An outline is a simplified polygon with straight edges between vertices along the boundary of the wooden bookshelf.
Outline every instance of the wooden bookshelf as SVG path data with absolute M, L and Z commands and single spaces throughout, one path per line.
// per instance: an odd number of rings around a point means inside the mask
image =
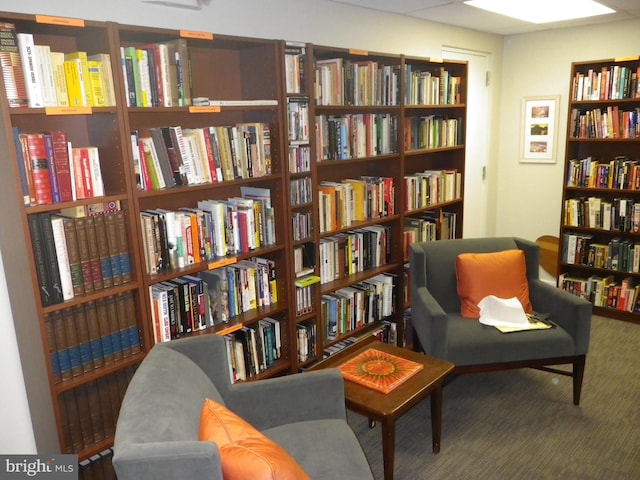
M 405 347 L 405 243 L 422 239 L 405 233 L 419 217 L 430 216 L 435 226 L 433 239 L 462 236 L 466 63 L 228 35 L 6 13 L 0 13 L 0 21 L 14 24 L 17 32 L 31 34 L 35 43 L 65 53 L 107 54 L 115 105 L 10 107 L 7 94 L 0 104 L 3 121 L 1 140 L 9 173 L 0 180 L 2 202 L 10 208 L 6 221 L 20 227 L 2 230 L 0 237 L 10 296 L 39 450 L 76 453 L 83 468 L 109 462 L 119 405 L 136 367 L 156 342 L 187 335 L 222 334 L 233 345 L 244 337 L 279 338 L 279 352 L 243 358 L 245 366 L 236 370 L 236 380 L 251 381 L 300 371 L 350 339 L 393 328 L 398 344 Z M 34 202 L 19 160 L 23 148 L 13 135 L 64 130 L 72 147 L 98 147 L 104 196 L 82 198 L 79 190 L 65 201 Z M 79 290 L 51 301 L 40 289 L 59 259 L 38 251 L 44 241 L 30 232 L 61 213 L 69 216 L 80 247 L 88 224 L 98 228 L 86 243 L 88 253 L 73 264 L 89 268 L 69 285 Z M 455 77 L 451 97 L 412 98 L 407 81 L 416 70 L 434 78 Z M 367 288 L 375 292 L 361 313 L 339 318 L 334 332 L 328 332 L 327 298 L 361 296 L 368 299 Z M 255 291 L 238 289 L 233 305 L 231 291 L 218 286 L 220 277 L 232 284 L 238 278 L 254 279 Z M 254 235 L 241 231 L 242 219 L 233 237 L 224 221 L 236 215 L 254 224 Z M 181 237 L 182 228 L 203 229 L 204 234 Z M 162 227 L 180 216 L 180 232 Z M 146 69 L 133 69 L 135 62 L 154 63 Z M 104 254 L 112 239 L 120 246 Z M 107 243 L 99 229 L 104 218 Z M 91 265 L 104 276 L 91 277 Z M 199 211 L 211 209 L 213 221 Z M 117 229 L 106 230 L 117 218 Z M 348 75 L 336 82 L 338 71 Z M 421 178 L 411 185 L 407 177 Z
M 637 297 L 640 274 L 638 259 L 640 248 L 638 223 L 640 219 L 640 185 L 637 180 L 638 146 L 640 135 L 638 116 L 640 105 L 637 76 L 640 61 L 637 57 L 606 59 L 573 63 L 571 67 L 567 138 L 558 266 L 558 286 L 586 298 L 594 304 L 594 312 L 604 316 L 639 323 Z

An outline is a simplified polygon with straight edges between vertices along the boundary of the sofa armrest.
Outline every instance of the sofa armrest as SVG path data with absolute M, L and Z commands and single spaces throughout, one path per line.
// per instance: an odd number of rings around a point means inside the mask
M 320 419 L 346 419 L 343 377 L 337 369 L 326 369 L 234 385 L 225 397 L 225 402 L 228 407 L 259 430 L 262 430 L 276 426 L 300 421 Z
M 213 480 L 223 480 L 218 448 L 214 442 L 187 441 L 174 441 L 134 444 L 121 443 L 114 446 L 113 464 L 118 480 L 173 480 L 179 478 L 185 478 Z
M 447 314 L 426 287 L 417 287 L 412 294 L 411 306 L 412 324 L 422 347 L 425 353 L 434 357 L 446 359 L 448 355 L 447 340 Z
M 586 300 L 570 293 L 562 290 L 540 280 L 529 281 L 529 293 L 534 310 L 540 313 L 549 313 L 551 321 L 562 327 L 574 338 L 576 349 L 576 356 L 588 353 L 591 326 L 592 304 Z

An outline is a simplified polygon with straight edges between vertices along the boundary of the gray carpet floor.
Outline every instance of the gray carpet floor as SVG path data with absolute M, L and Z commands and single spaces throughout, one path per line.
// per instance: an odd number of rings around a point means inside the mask
M 395 480 L 439 479 L 502 479 L 625 480 L 640 479 L 640 325 L 593 316 L 590 350 L 587 359 L 580 406 L 573 406 L 571 378 L 529 369 L 468 375 L 459 377 L 445 387 L 441 452 L 435 456 L 431 451 L 430 403 L 427 398 L 396 423 Z M 350 412 L 348 418 L 364 449 L 376 479 L 383 479 L 381 432 L 380 425 L 369 430 L 366 418 Z

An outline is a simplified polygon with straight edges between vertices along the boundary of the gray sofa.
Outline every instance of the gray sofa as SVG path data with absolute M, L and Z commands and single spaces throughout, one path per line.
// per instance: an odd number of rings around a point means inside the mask
M 411 301 L 413 327 L 421 347 L 426 354 L 450 361 L 455 364 L 454 374 L 480 372 L 525 367 L 539 368 L 573 377 L 573 403 L 579 405 L 586 357 L 589 347 L 592 307 L 589 302 L 539 280 L 539 247 L 534 243 L 524 239 L 508 237 L 446 240 L 412 244 L 410 249 Z M 455 268 L 456 257 L 462 253 L 485 253 L 502 251 L 511 249 L 520 249 L 524 251 L 529 295 L 534 311 L 548 315 L 556 327 L 552 329 L 503 334 L 496 329 L 461 316 L 461 305 L 457 290 L 457 280 Z M 572 364 L 572 372 L 548 367 L 549 365 Z
M 208 479 L 223 479 L 218 450 L 215 443 L 197 441 L 201 408 L 206 397 L 220 402 L 284 448 L 314 480 L 327 479 L 372 479 L 373 475 L 358 440 L 346 421 L 343 379 L 338 370 L 330 369 L 238 384 L 230 383 L 224 340 L 220 335 L 208 334 L 155 345 L 138 368 L 128 388 L 121 407 L 115 435 L 113 465 L 119 480 Z

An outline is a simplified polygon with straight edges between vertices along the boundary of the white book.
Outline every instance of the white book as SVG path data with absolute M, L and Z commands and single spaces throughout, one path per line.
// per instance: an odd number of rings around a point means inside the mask
M 42 108 L 45 106 L 44 102 L 43 87 L 38 66 L 33 35 L 26 33 L 17 33 L 17 37 L 24 77 L 28 98 L 28 106 L 31 108 Z
M 103 180 L 101 170 L 98 148 L 90 145 L 87 149 L 89 157 L 89 165 L 92 185 L 93 187 L 93 197 L 100 197 L 105 195 Z
M 62 217 L 52 216 L 51 221 L 57 260 L 60 277 L 60 283 L 64 300 L 68 300 L 74 298 L 74 293 L 70 268 L 63 219 Z
M 58 102 L 51 59 L 51 48 L 47 45 L 34 45 L 35 50 L 34 50 L 42 86 L 44 107 L 54 107 L 58 106 Z

